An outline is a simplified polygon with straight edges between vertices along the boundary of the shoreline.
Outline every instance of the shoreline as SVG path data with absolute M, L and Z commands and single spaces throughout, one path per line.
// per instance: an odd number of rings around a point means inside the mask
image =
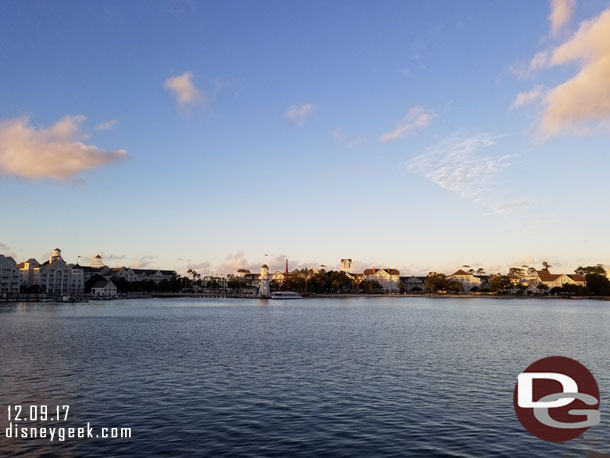
M 555 296 L 499 295 L 471 294 L 377 294 L 348 293 L 346 294 L 319 294 L 303 295 L 301 299 L 334 298 L 418 298 L 426 299 L 430 298 L 461 299 L 474 299 L 521 300 L 533 299 L 538 300 L 555 300 L 559 299 L 572 300 L 587 300 L 610 301 L 610 296 Z M 86 302 L 102 302 L 120 300 L 149 299 L 239 299 L 262 300 L 272 300 L 269 298 L 260 298 L 255 296 L 247 295 L 230 294 L 226 295 L 218 294 L 213 295 L 175 294 L 170 295 L 155 295 L 140 297 L 126 297 L 106 298 L 102 300 L 98 299 L 87 298 L 82 300 L 68 301 L 28 300 L 7 300 L 7 298 L 0 298 L 0 304 L 10 304 L 36 302 L 54 304 L 60 303 L 65 304 L 69 303 L 74 304 Z

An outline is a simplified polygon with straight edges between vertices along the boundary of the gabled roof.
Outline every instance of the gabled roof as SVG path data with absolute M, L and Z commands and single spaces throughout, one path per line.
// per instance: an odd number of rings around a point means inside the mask
M 384 271 L 391 275 L 398 275 L 400 274 L 399 270 L 395 269 L 388 268 L 384 269 L 371 268 L 369 269 L 365 269 L 363 273 L 365 275 L 373 275 L 377 272 L 380 271 Z
M 561 275 L 562 274 L 552 274 L 547 270 L 549 269 L 545 269 L 541 270 L 537 271 L 538 276 L 542 282 L 553 281 L 557 280 Z
M 67 263 L 62 259 L 57 259 L 52 262 L 47 261 L 39 266 L 40 271 L 41 270 L 43 270 L 58 263 L 62 263 L 68 267 Z
M 575 281 L 582 282 L 583 282 L 587 279 L 583 276 L 578 274 L 567 274 L 568 277 Z
M 17 263 L 18 268 L 24 268 L 25 266 L 25 264 L 35 264 L 33 263 L 40 265 L 40 263 L 34 258 L 29 258 L 29 259 L 25 261 L 18 264 Z
M 100 272 L 106 268 L 104 267 L 100 267 L 84 266 L 80 266 L 76 265 L 85 272 L 91 272 L 95 273 Z
M 92 289 L 95 288 L 104 288 L 109 285 L 111 285 L 116 288 L 116 287 L 112 281 L 108 280 L 98 280 L 93 286 L 92 284 Z
M 459 269 L 459 270 L 449 276 L 468 276 L 473 275 L 461 269 Z

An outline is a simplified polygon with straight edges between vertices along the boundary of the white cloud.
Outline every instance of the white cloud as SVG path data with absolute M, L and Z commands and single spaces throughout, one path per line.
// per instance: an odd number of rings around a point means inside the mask
M 513 109 L 518 108 L 525 105 L 533 102 L 544 97 L 544 91 L 542 86 L 537 86 L 530 91 L 519 93 L 510 107 Z
M 495 157 L 489 154 L 483 155 L 483 151 L 495 145 L 499 137 L 486 133 L 466 137 L 462 134 L 458 133 L 440 142 L 409 160 L 403 165 L 409 170 L 422 176 L 444 188 L 458 194 L 464 198 L 475 201 L 481 201 L 491 184 L 491 179 L 501 170 L 509 165 L 510 156 Z
M 102 151 L 97 146 L 84 144 L 81 140 L 88 137 L 78 131 L 80 124 L 85 121 L 86 117 L 82 115 L 66 116 L 47 128 L 36 128 L 31 126 L 27 117 L 6 120 L 0 122 L 0 175 L 10 175 L 28 179 L 50 178 L 58 180 L 65 180 L 74 177 L 84 170 L 96 168 L 125 157 L 127 153 L 124 149 L 113 151 Z
M 423 128 L 429 125 L 432 120 L 437 116 L 433 111 L 421 106 L 416 106 L 411 108 L 407 114 L 395 127 L 392 131 L 382 134 L 379 138 L 380 142 L 385 142 L 397 139 L 409 132 L 414 130 Z
M 294 124 L 299 126 L 303 126 L 306 120 L 313 112 L 313 104 L 305 104 L 300 106 L 295 105 L 291 105 L 288 109 L 284 114 L 285 119 Z
M 554 49 L 550 59 L 549 66 L 556 66 L 577 62 L 580 66 L 580 70 L 574 77 L 550 90 L 545 99 L 545 109 L 542 115 L 540 127 L 543 139 L 556 135 L 565 130 L 579 130 L 583 123 L 608 120 L 610 116 L 610 9 L 604 11 L 596 18 L 582 23 L 577 31 L 568 41 Z
M 117 123 L 118 121 L 114 119 L 99 123 L 93 128 L 98 131 L 103 131 L 112 129 Z
M 551 35 L 556 36 L 564 26 L 568 23 L 572 16 L 576 5 L 576 0 L 550 0 L 551 12 L 549 18 L 551 25 Z
M 194 74 L 191 72 L 186 72 L 181 75 L 176 76 L 166 79 L 164 85 L 165 89 L 171 92 L 174 96 L 179 106 L 187 106 L 199 103 L 205 103 L 208 99 L 206 94 L 194 86 L 193 80 Z
M 590 128 L 587 124 L 595 123 L 604 124 L 610 122 L 610 8 L 591 20 L 582 22 L 577 31 L 567 41 L 545 52 L 538 52 L 526 67 L 514 66 L 513 71 L 519 78 L 534 71 L 576 63 L 579 69 L 575 76 L 562 83 L 541 93 L 541 88 L 535 88 L 530 92 L 518 94 L 513 104 L 513 108 L 540 98 L 544 107 L 538 127 L 539 137 L 544 140 L 567 131 L 581 134 L 591 132 Z M 574 6 L 573 2 L 552 2 L 553 10 L 551 17 L 555 17 L 555 27 L 561 27 L 569 20 Z

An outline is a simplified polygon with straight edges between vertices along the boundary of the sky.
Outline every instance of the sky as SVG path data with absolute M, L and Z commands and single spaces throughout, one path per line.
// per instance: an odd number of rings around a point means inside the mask
M 107 265 L 231 273 L 240 268 L 256 269 L 264 262 L 281 269 L 287 257 L 291 268 L 322 265 L 336 269 L 341 258 L 352 258 L 354 272 L 367 267 L 395 267 L 404 275 L 441 271 L 449 273 L 465 265 L 496 273 L 511 266 L 551 264 L 551 271 L 571 272 L 577 265 L 610 264 L 610 185 L 610 0 L 495 1 L 217 1 L 9 1 L 0 4 L 0 251 L 21 261 L 35 256 L 40 262 L 59 246 L 66 261 L 86 264 L 99 252 Z

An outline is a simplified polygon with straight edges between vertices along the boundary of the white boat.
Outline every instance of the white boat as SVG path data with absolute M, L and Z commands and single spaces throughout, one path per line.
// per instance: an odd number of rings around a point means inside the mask
M 275 292 L 271 292 L 271 299 L 301 299 L 302 297 L 297 293 L 293 291 L 279 291 Z

